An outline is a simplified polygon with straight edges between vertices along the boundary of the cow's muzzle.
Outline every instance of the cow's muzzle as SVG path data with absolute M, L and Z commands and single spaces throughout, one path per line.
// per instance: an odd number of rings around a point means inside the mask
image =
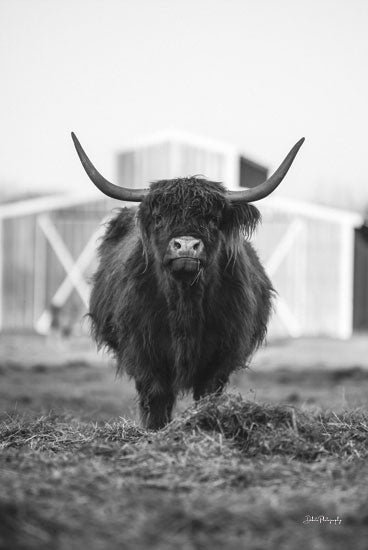
M 202 268 L 206 258 L 205 249 L 202 240 L 189 236 L 179 236 L 181 237 L 176 237 L 170 240 L 166 251 L 164 263 L 169 266 L 173 272 L 197 272 Z

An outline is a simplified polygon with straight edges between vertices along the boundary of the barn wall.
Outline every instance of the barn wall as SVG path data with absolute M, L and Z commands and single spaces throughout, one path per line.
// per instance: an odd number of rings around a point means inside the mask
M 226 181 L 227 177 L 227 157 L 223 154 L 198 148 L 185 144 L 178 143 L 173 145 L 176 149 L 176 167 L 175 165 L 176 176 L 184 176 L 201 175 L 215 181 Z
M 168 142 L 121 153 L 117 156 L 118 172 L 118 181 L 120 185 L 129 186 L 136 188 L 147 187 L 149 183 L 156 180 L 197 175 L 201 175 L 213 180 L 226 182 L 229 174 L 229 158 L 225 154 L 200 148 L 179 142 Z
M 3 250 L 2 254 L 3 260 L 3 297 L 2 301 L 3 313 L 2 325 L 4 330 L 27 327 L 32 324 L 33 295 L 34 261 L 34 240 L 35 222 L 33 217 L 26 217 L 22 220 L 12 219 L 3 221 Z
M 147 187 L 149 183 L 158 179 L 168 178 L 170 173 L 170 143 L 162 143 L 148 147 L 142 147 L 138 149 L 121 153 L 117 157 L 117 164 L 118 182 L 120 185 L 134 188 L 143 188 Z
M 315 336 L 324 335 L 345 337 L 344 321 L 340 317 L 345 310 L 344 275 L 341 269 L 344 251 L 342 244 L 340 226 L 336 223 L 278 212 L 262 207 L 262 224 L 254 238 L 255 245 L 266 268 L 270 264 L 288 230 L 293 223 L 294 231 L 294 238 L 289 240 L 289 245 L 276 270 L 270 274 L 274 287 L 282 301 L 287 305 L 291 328 L 295 323 L 296 334 Z M 270 333 L 277 336 L 287 336 L 290 332 L 288 323 L 277 313 L 272 320 Z M 353 265 L 347 268 L 353 270 Z
M 271 269 L 270 276 L 275 289 L 288 308 L 289 316 L 274 315 L 270 329 L 270 336 L 289 336 L 295 326 L 296 333 L 314 336 L 324 334 L 335 336 L 341 335 L 341 313 L 344 294 L 341 290 L 344 283 L 341 265 L 343 251 L 339 226 L 332 223 L 294 216 L 262 208 L 263 222 L 253 240 L 263 262 L 267 268 L 271 267 L 275 256 L 289 231 L 289 243 L 276 267 Z M 3 265 L 2 280 L 3 292 L 2 305 L 3 317 L 2 330 L 33 330 L 44 311 L 49 311 L 56 292 L 65 279 L 65 270 L 37 221 L 37 214 L 3 221 Z M 76 260 L 96 228 L 117 203 L 111 200 L 50 212 L 48 216 L 68 250 L 72 258 Z M 87 308 L 74 288 L 63 305 L 61 322 L 65 325 L 72 325 L 77 332 L 87 330 L 82 320 Z M 84 272 L 85 280 L 90 281 L 96 262 L 94 258 Z
M 39 217 L 47 216 L 53 225 L 73 260 L 77 259 L 91 236 L 106 215 L 118 204 L 110 199 L 97 202 L 35 215 L 23 216 L 2 220 L 2 330 L 35 330 L 38 321 L 44 312 L 49 312 L 56 292 L 65 279 L 66 272 L 38 222 Z M 84 331 L 83 318 L 87 310 L 78 293 L 73 289 L 62 307 L 62 323 L 76 326 L 77 331 Z M 91 280 L 92 273 L 96 265 L 96 260 L 89 263 L 84 273 L 87 281 Z
M 342 244 L 340 226 L 335 223 L 280 212 L 263 206 L 261 210 L 263 221 L 255 235 L 253 241 L 266 268 L 271 269 L 270 276 L 275 289 L 283 302 L 284 315 L 280 315 L 279 307 L 273 317 L 269 332 L 270 337 L 296 335 L 318 335 L 343 336 L 341 328 L 341 314 L 344 310 L 344 274 L 341 269 L 344 251 Z M 45 312 L 50 313 L 55 293 L 66 278 L 65 270 L 38 223 L 38 214 L 3 220 L 3 234 L 2 307 L 3 315 L 2 330 L 33 330 L 40 327 L 39 320 L 45 318 Z M 73 259 L 77 259 L 91 236 L 102 220 L 115 207 L 121 205 L 113 200 L 102 200 L 98 202 L 53 211 L 46 213 Z M 63 304 L 60 321 L 62 325 L 73 327 L 74 332 L 87 332 L 88 324 L 82 319 L 88 309 L 74 288 Z M 88 283 L 97 264 L 94 257 L 83 273 Z M 214 177 L 221 178 L 221 161 L 212 159 Z M 275 266 L 275 254 L 280 256 Z M 201 160 L 192 160 L 193 164 Z

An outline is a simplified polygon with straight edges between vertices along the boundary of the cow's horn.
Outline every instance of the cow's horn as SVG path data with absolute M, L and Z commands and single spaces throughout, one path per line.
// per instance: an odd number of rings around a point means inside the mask
M 302 138 L 293 147 L 273 175 L 265 181 L 254 188 L 248 189 L 241 191 L 228 191 L 227 196 L 230 201 L 236 201 L 253 202 L 265 198 L 274 191 L 284 178 L 305 139 L 306 138 Z
M 142 201 L 149 191 L 146 189 L 133 189 L 121 187 L 114 184 L 105 179 L 96 169 L 87 156 L 75 134 L 72 131 L 71 135 L 77 152 L 81 162 L 87 174 L 96 187 L 106 195 L 112 198 L 124 201 L 138 202 Z

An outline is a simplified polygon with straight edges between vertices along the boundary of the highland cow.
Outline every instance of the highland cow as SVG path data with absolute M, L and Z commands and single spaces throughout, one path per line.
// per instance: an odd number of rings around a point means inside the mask
M 76 137 L 72 135 L 79 157 L 88 175 L 97 187 L 108 196 L 125 201 L 141 202 L 137 208 L 124 208 L 110 221 L 99 249 L 99 266 L 95 275 L 90 302 L 90 313 L 93 335 L 98 344 L 106 346 L 116 357 L 118 373 L 125 372 L 135 381 L 143 424 L 149 429 L 159 429 L 170 421 L 173 407 L 178 394 L 192 390 L 195 401 L 209 393 L 222 391 L 233 371 L 247 365 L 252 354 L 264 339 L 271 308 L 273 289 L 253 247 L 247 240 L 259 221 L 259 211 L 250 203 L 269 195 L 283 179 L 304 140 L 300 140 L 293 148 L 275 173 L 267 180 L 256 188 L 230 192 L 220 183 L 197 177 L 163 180 L 152 183 L 149 189 L 126 189 L 110 183 L 94 168 Z

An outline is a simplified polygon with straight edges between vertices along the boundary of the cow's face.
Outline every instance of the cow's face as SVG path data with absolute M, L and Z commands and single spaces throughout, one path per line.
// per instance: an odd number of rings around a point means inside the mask
M 226 190 L 221 184 L 194 177 L 174 180 L 164 180 L 152 184 L 149 195 L 141 202 L 138 213 L 138 221 L 146 253 L 152 251 L 157 265 L 173 278 L 191 281 L 199 281 L 205 270 L 214 263 L 219 256 L 220 250 L 225 250 L 232 255 L 238 245 L 240 233 L 248 233 L 254 228 L 259 216 L 258 212 L 252 205 L 231 203 L 226 198 Z

